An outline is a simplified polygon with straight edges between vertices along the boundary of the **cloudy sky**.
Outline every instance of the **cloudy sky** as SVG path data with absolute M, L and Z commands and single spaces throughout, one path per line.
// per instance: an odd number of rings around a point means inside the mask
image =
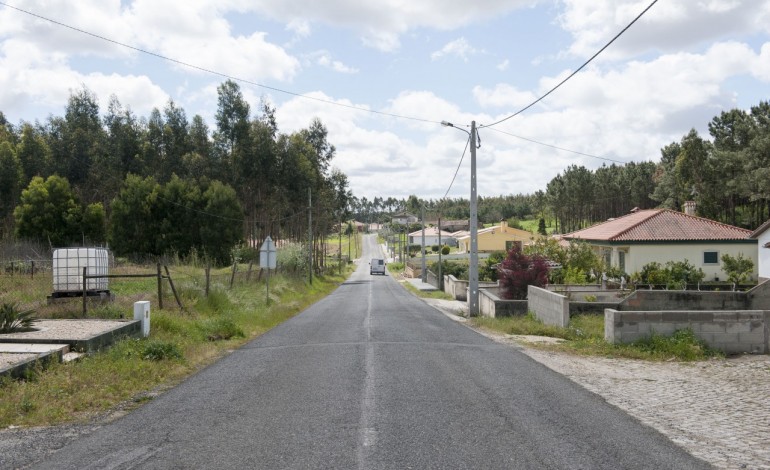
M 13 6 L 99 36 L 238 79 L 254 111 L 262 98 L 276 106 L 279 129 L 287 133 L 307 127 L 313 117 L 321 118 L 338 153 L 332 164 L 346 173 L 357 197 L 418 195 L 423 198 L 468 197 L 470 166 L 466 155 L 454 184 L 450 187 L 468 136 L 438 123 L 445 119 L 464 129 L 474 120 L 481 126 L 478 156 L 479 195 L 532 193 L 571 164 L 593 168 L 614 162 L 659 160 L 660 148 L 695 128 L 705 137 L 708 122 L 722 111 L 736 108 L 746 109 L 770 98 L 770 0 L 662 0 L 579 74 L 531 109 L 492 127 L 482 127 L 512 115 L 541 96 L 586 61 L 649 5 L 652 0 L 417 0 L 77 0 L 0 0 L 0 109 L 11 122 L 44 120 L 50 115 L 62 115 L 70 92 L 84 85 L 98 95 L 103 113 L 112 94 L 141 117 L 172 99 L 191 117 L 199 113 L 213 129 L 217 87 L 225 78 L 129 49 L 18 11 Z

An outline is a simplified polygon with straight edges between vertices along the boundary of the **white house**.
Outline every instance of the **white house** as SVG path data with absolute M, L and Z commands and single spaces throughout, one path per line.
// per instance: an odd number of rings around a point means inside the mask
M 391 220 L 393 224 L 398 224 L 405 225 L 410 224 L 417 223 L 419 219 L 418 217 L 410 213 L 406 212 L 400 212 L 392 215 Z
M 758 274 L 760 282 L 770 279 L 770 229 L 770 220 L 768 220 L 755 230 L 750 236 L 750 238 L 757 240 L 758 258 Z
M 439 245 L 439 232 L 440 232 L 441 244 L 451 246 L 457 246 L 457 242 L 451 233 L 444 231 L 439 231 L 436 227 L 425 227 L 425 246 L 430 247 L 434 245 Z M 420 245 L 422 242 L 422 229 L 408 234 L 408 243 L 411 245 Z
M 616 267 L 629 274 L 641 271 L 644 265 L 654 261 L 663 264 L 669 261 L 687 261 L 704 271 L 706 281 L 726 280 L 727 276 L 722 269 L 721 256 L 727 254 L 736 257 L 740 255 L 753 261 L 756 268 L 750 278 L 757 279 L 757 240 L 750 238 L 751 231 L 711 220 L 666 209 L 638 210 L 639 211 L 561 236 L 563 240 L 581 240 L 589 243 L 608 265 Z

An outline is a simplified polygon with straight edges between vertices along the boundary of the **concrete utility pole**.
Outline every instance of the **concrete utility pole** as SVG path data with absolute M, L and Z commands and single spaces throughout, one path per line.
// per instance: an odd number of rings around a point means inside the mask
M 313 194 L 309 187 L 307 190 L 307 242 L 308 252 L 307 260 L 308 264 L 307 267 L 307 280 L 311 285 L 313 282 Z
M 475 121 L 472 121 L 470 132 L 457 128 L 469 135 L 471 151 L 471 189 L 470 212 L 470 240 L 469 267 L 469 292 L 468 296 L 469 316 L 478 316 L 479 311 L 478 270 L 478 228 L 477 205 L 476 156 L 477 129 Z M 443 120 L 440 124 L 450 127 L 456 127 L 451 123 Z
M 425 227 L 424 212 L 424 208 L 425 207 L 421 206 L 422 235 L 422 241 L 421 246 L 422 244 L 421 252 L 422 250 L 421 273 L 421 281 L 426 284 L 427 280 L 426 259 L 425 236 Z
M 469 272 L 469 296 L 468 300 L 469 308 L 469 316 L 479 316 L 478 257 L 478 230 L 477 207 L 477 191 L 476 168 L 476 123 L 472 120 L 470 135 L 471 161 L 471 186 L 470 209 L 470 249 Z

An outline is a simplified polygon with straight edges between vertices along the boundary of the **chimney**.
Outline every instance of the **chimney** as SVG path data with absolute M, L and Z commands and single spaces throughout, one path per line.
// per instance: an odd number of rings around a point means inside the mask
M 502 218 L 500 223 L 501 229 L 501 230 L 504 234 L 507 230 L 507 220 L 503 219 Z
M 684 213 L 687 215 L 692 216 L 696 216 L 696 202 L 694 201 L 685 201 L 684 204 Z

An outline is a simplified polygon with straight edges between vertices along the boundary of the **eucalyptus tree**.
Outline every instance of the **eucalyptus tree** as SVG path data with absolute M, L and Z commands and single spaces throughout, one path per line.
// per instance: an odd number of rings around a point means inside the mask
M 47 176 L 50 163 L 50 150 L 40 129 L 35 127 L 28 123 L 23 123 L 21 130 L 21 134 L 18 145 L 16 147 L 16 154 L 22 167 L 23 177 L 20 183 L 23 187 L 27 185 L 33 176 Z
M 23 168 L 10 141 L 0 141 L 0 226 L 4 230 L 13 226 L 10 217 L 21 193 L 22 188 L 21 184 L 23 180 Z

